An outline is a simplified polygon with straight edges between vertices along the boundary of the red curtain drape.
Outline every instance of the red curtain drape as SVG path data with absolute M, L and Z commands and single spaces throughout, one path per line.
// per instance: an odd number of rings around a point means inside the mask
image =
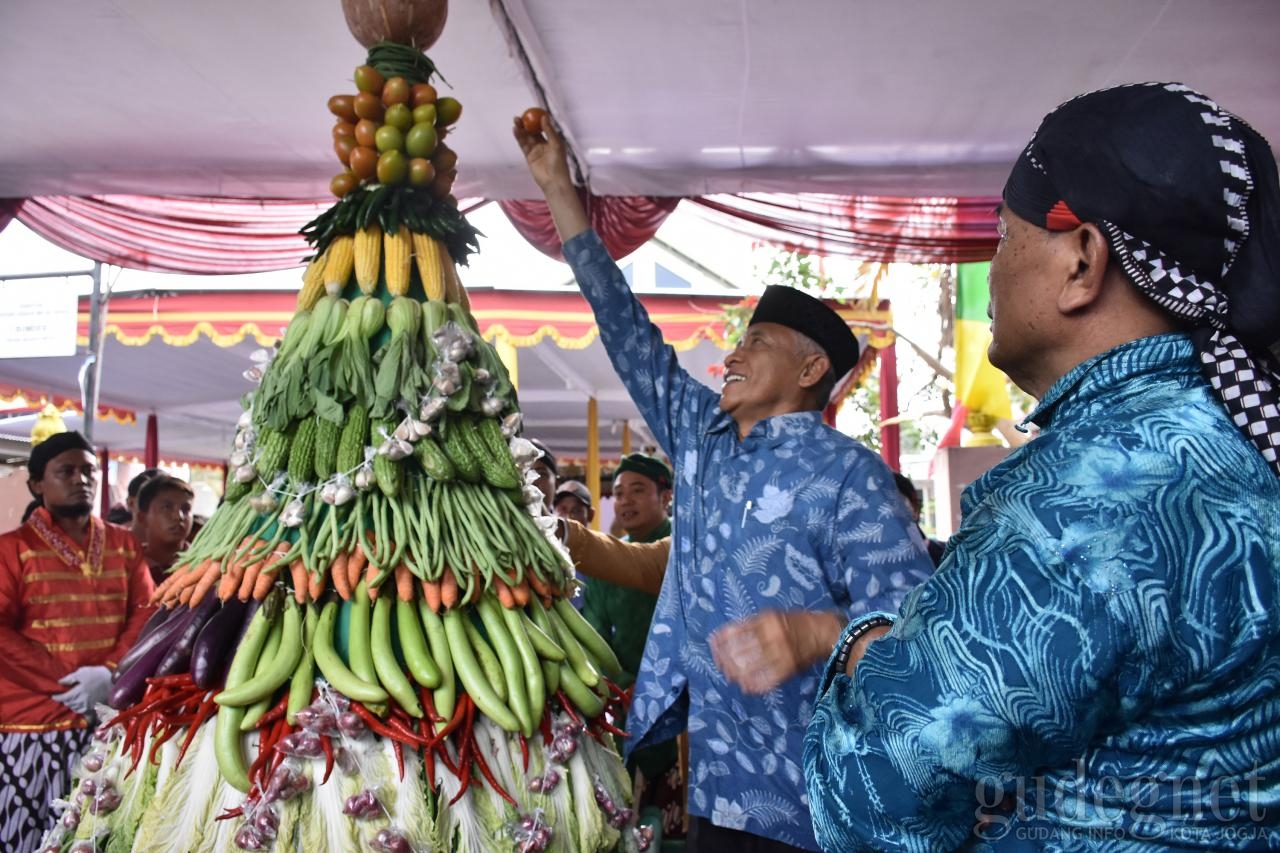
M 57 245 L 92 259 L 137 269 L 205 274 L 262 272 L 299 266 L 309 247 L 296 231 L 331 203 L 327 200 L 305 201 L 112 195 L 88 197 L 46 197 L 0 200 L 0 228 L 14 217 Z M 846 255 L 879 262 L 949 263 L 990 259 L 997 241 L 994 198 L 902 198 L 756 193 L 689 199 L 694 211 L 760 241 L 817 253 Z M 625 256 L 649 239 L 680 200 L 674 197 L 585 197 L 591 222 L 614 257 Z M 560 244 L 544 201 L 500 201 L 501 207 L 518 231 L 533 245 L 552 257 L 560 258 Z M 461 203 L 464 214 L 485 203 L 475 199 Z
M 680 201 L 679 197 L 651 197 L 591 196 L 580 192 L 592 226 L 613 258 L 618 259 L 630 254 L 650 239 Z M 499 205 L 518 232 L 532 245 L 556 260 L 563 260 L 562 246 L 546 203 L 540 200 L 500 200 Z
M 850 196 L 817 194 L 748 193 L 736 195 L 713 195 L 689 200 L 695 209 L 716 222 L 762 241 L 813 253 L 851 256 L 874 262 L 951 263 L 991 259 L 998 239 L 994 209 L 999 199 L 984 197 L 956 198 L 905 198 Z
M 12 198 L 0 198 L 0 232 L 2 232 L 9 223 L 16 215 L 24 199 Z
M 201 274 L 254 273 L 298 267 L 311 250 L 297 230 L 332 204 L 334 200 L 249 199 L 107 195 L 84 197 L 57 196 L 31 198 L 22 203 L 17 219 L 51 242 L 87 258 L 134 269 Z M 464 200 L 460 208 L 467 214 L 484 200 Z

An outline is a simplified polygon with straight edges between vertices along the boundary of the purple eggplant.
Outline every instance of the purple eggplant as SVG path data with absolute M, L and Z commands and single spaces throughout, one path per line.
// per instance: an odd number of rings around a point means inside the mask
M 190 614 L 190 609 L 183 604 L 172 610 L 167 619 L 157 627 L 153 629 L 144 637 L 140 637 L 118 663 L 115 678 L 119 679 L 158 644 L 162 645 L 167 649 L 175 633 Z
M 160 627 L 167 619 L 171 614 L 171 609 L 166 605 L 158 605 L 141 630 L 135 642 L 144 639 L 151 631 Z
M 180 629 L 166 633 L 171 642 L 158 642 L 152 647 L 126 671 L 118 671 L 106 703 L 113 708 L 120 710 L 136 704 L 145 694 L 147 679 L 153 675 L 160 663 L 169 652 L 174 638 L 180 633 Z M 188 613 L 184 619 L 191 619 L 192 613 Z
M 155 672 L 155 676 L 164 676 L 186 671 L 190 662 L 193 648 L 198 635 L 217 610 L 218 601 L 217 596 L 210 591 L 192 611 L 191 619 L 175 639 L 168 654 L 160 663 Z
M 198 687 L 209 689 L 218 685 L 223 677 L 232 652 L 237 645 L 236 638 L 256 608 L 258 601 L 244 602 L 233 596 L 222 605 L 205 624 L 195 640 L 190 657 L 190 671 L 194 682 Z

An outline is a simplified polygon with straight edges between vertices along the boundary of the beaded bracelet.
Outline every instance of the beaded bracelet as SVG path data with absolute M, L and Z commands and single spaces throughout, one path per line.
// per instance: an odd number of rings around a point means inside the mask
M 892 627 L 895 622 L 892 618 L 885 616 L 872 616 L 845 634 L 835 655 L 829 675 L 829 679 L 835 675 L 846 671 L 854 646 L 858 640 L 874 629 L 882 627 Z

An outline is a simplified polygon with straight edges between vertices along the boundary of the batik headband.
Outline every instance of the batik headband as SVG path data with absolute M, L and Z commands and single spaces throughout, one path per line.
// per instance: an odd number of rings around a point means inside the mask
M 1116 261 L 1139 290 L 1175 317 L 1189 322 L 1205 375 L 1236 425 L 1280 474 L 1280 362 L 1275 355 L 1280 338 L 1280 182 L 1271 148 L 1251 127 L 1204 96 L 1180 84 L 1141 84 L 1094 92 L 1069 101 L 1047 117 L 1015 165 L 1004 190 L 1004 202 L 1016 215 L 1047 230 L 1068 230 L 1089 221 L 1103 230 Z

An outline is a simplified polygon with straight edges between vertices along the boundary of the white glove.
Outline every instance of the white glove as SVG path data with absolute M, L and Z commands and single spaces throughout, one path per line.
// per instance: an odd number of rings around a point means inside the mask
M 71 688 L 64 692 L 51 697 L 55 700 L 62 703 L 77 714 L 86 715 L 97 705 L 105 701 L 111 686 L 112 678 L 112 671 L 107 666 L 85 666 L 77 669 L 60 679 L 59 683 Z

